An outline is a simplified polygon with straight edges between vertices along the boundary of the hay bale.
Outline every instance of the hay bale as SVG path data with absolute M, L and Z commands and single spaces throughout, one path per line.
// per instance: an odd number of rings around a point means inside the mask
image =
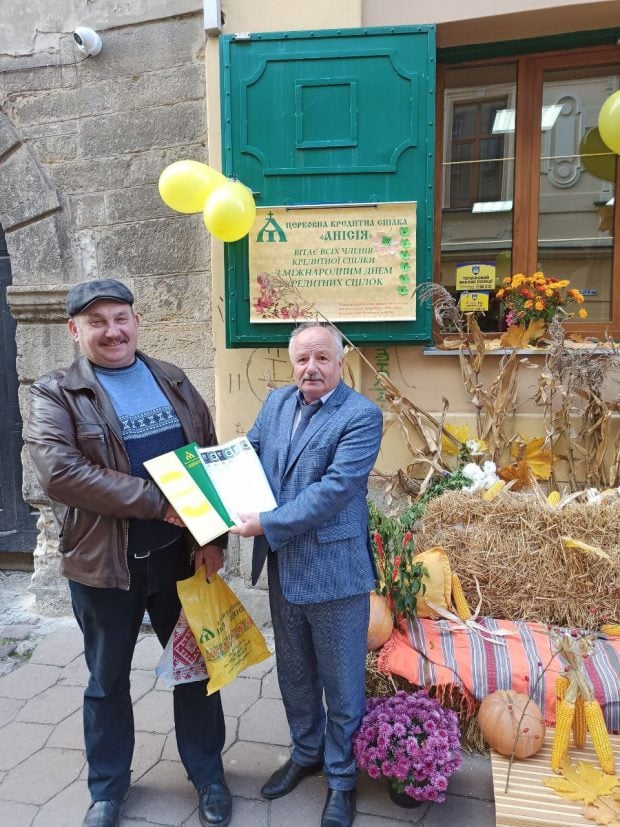
M 421 519 L 414 527 L 415 546 L 417 551 L 436 545 L 443 547 L 449 556 L 452 568 L 460 577 L 467 598 L 472 609 L 479 603 L 474 578 L 479 582 L 483 598 L 480 614 L 514 620 L 534 620 L 571 627 L 596 628 L 603 616 L 620 623 L 620 498 L 612 497 L 595 502 L 570 502 L 561 508 L 554 508 L 532 494 L 504 491 L 488 503 L 478 494 L 452 490 L 429 502 Z M 564 547 L 561 536 L 568 536 L 598 548 L 611 558 L 611 562 L 598 555 Z

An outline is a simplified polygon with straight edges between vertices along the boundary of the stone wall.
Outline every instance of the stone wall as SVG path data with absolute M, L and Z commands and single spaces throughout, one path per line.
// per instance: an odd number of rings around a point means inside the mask
M 202 10 L 167 17 L 160 9 L 161 19 L 135 21 L 104 30 L 84 18 L 74 22 L 95 27 L 104 40 L 101 54 L 86 58 L 76 50 L 71 33 L 74 23 L 68 21 L 68 31 L 33 38 L 30 53 L 0 54 L 0 222 L 5 230 L 14 278 L 8 299 L 16 321 L 21 414 L 28 419 L 28 385 L 40 375 L 75 358 L 74 347 L 65 329 L 64 297 L 68 284 L 87 279 L 118 277 L 133 289 L 143 318 L 140 346 L 151 355 L 172 361 L 184 368 L 211 406 L 214 398 L 210 255 L 209 240 L 200 216 L 173 214 L 158 197 L 157 182 L 163 167 L 183 157 L 208 162 L 205 110 L 204 32 Z M 59 576 L 57 543 L 48 508 L 24 455 L 24 490 L 26 500 L 41 511 L 33 584 L 39 610 L 64 611 L 68 591 Z M 22 24 L 37 27 L 34 18 Z M 171 2 L 168 15 L 179 5 Z

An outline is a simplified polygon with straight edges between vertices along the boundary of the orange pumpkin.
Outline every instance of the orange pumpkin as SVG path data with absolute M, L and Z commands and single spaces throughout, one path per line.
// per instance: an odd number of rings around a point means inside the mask
M 367 650 L 374 650 L 379 649 L 388 639 L 392 633 L 393 625 L 393 620 L 392 613 L 388 605 L 386 598 L 374 592 L 370 592 L 370 613 L 367 642 Z
M 545 723 L 540 709 L 527 695 L 510 690 L 497 690 L 489 695 L 482 701 L 478 714 L 478 721 L 482 734 L 489 745 L 501 755 L 510 756 L 513 750 L 516 758 L 527 758 L 537 753 L 542 747 L 546 730 Z

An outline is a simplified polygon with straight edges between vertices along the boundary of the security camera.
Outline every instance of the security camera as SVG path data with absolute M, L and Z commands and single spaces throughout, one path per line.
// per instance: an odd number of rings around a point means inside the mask
M 88 56 L 94 56 L 99 54 L 102 48 L 102 39 L 94 30 L 84 27 L 77 27 L 73 33 L 73 37 L 79 50 L 83 52 Z

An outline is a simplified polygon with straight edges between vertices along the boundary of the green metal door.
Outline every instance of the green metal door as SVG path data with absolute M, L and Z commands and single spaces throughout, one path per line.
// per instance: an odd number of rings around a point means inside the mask
M 337 204 L 416 201 L 417 205 L 417 284 L 431 280 L 433 210 L 435 47 L 433 26 L 233 35 L 221 37 L 223 141 L 224 173 L 237 178 L 253 190 L 257 206 Z M 247 238 L 226 248 L 227 338 L 228 346 L 276 345 L 289 339 L 290 325 L 249 323 L 249 299 Z M 363 322 L 338 325 L 356 343 L 426 341 L 430 339 L 430 307 L 418 306 L 415 322 Z

